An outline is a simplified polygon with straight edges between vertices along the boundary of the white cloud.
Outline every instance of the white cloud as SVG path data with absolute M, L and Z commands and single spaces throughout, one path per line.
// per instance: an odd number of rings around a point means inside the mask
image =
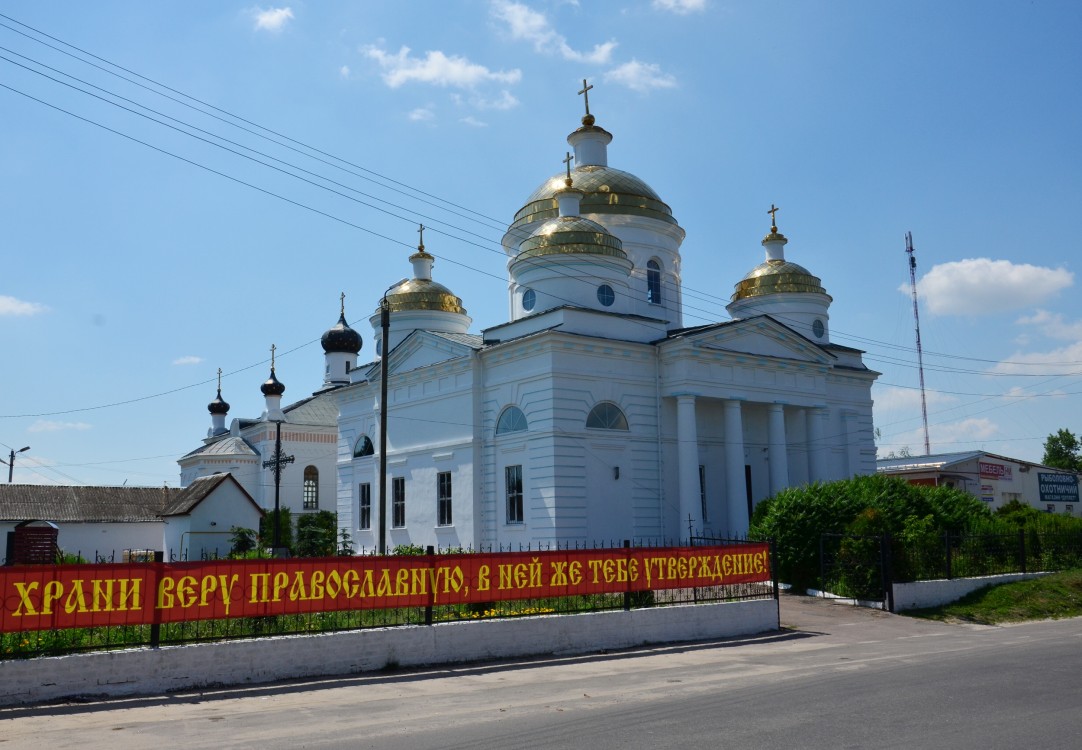
M 191 355 L 186 355 L 173 360 L 172 365 L 193 365 L 202 363 L 204 361 L 202 357 Z
M 1053 313 L 1039 308 L 1033 315 L 1024 316 L 1015 321 L 1019 325 L 1025 325 L 1039 327 L 1038 333 L 1049 338 L 1072 341 L 1082 341 L 1082 320 L 1072 322 L 1065 320 L 1063 315 L 1059 313 Z M 1029 339 L 1028 335 L 1024 338 Z
M 294 15 L 290 7 L 262 9 L 257 7 L 250 10 L 254 20 L 256 30 L 267 31 L 274 33 L 281 32 L 287 23 L 293 19 Z
M 983 447 L 983 442 L 992 440 L 1003 434 L 998 424 L 986 418 L 967 418 L 954 422 L 929 425 L 929 442 L 933 453 L 938 453 L 977 449 Z M 922 426 L 912 430 L 887 436 L 877 445 L 879 457 L 883 457 L 892 452 L 897 454 L 907 449 L 911 455 L 918 456 L 924 454 L 924 431 Z
M 492 71 L 461 56 L 448 56 L 440 51 L 428 51 L 423 58 L 411 57 L 409 48 L 404 46 L 395 54 L 391 54 L 375 46 L 367 46 L 361 50 L 365 56 L 376 61 L 383 70 L 383 80 L 390 88 L 397 88 L 408 82 L 426 83 L 443 87 L 470 88 L 486 82 L 513 84 L 521 80 L 521 71 L 517 69 L 506 71 Z
M 526 41 L 533 44 L 535 51 L 546 54 L 560 55 L 565 60 L 583 63 L 607 64 L 618 42 L 610 41 L 596 45 L 591 52 L 577 51 L 568 44 L 566 38 L 553 28 L 544 14 L 535 11 L 524 4 L 505 0 L 494 0 L 491 7 L 491 13 L 496 19 L 505 23 L 512 39 Z
M 680 15 L 684 15 L 705 10 L 706 4 L 706 0 L 653 0 L 652 4 L 655 9 L 672 12 Z
M 26 431 L 35 433 L 46 432 L 67 431 L 71 430 L 80 431 L 91 429 L 91 425 L 84 422 L 64 422 L 45 420 L 36 420 Z
M 670 75 L 662 73 L 658 65 L 633 60 L 604 73 L 604 81 L 623 85 L 635 91 L 644 92 L 661 88 L 674 88 L 677 84 L 676 79 Z
M 339 70 L 339 74 L 341 78 L 348 78 L 351 72 L 349 66 L 345 65 L 342 65 Z
M 519 100 L 506 90 L 502 90 L 499 97 L 492 99 L 488 99 L 481 97 L 475 97 L 471 98 L 470 103 L 479 109 L 500 110 L 509 110 L 519 105 Z
M 49 309 L 44 305 L 36 303 L 23 301 L 11 296 L 0 295 L 0 316 L 30 316 L 45 312 Z
M 990 314 L 1019 309 L 1042 302 L 1073 284 L 1073 273 L 1062 268 L 1055 269 L 986 258 L 974 258 L 936 265 L 918 281 L 918 294 L 924 299 L 930 313 L 941 315 L 971 315 Z M 907 285 L 901 285 L 898 290 L 908 295 L 912 292 Z
M 874 391 L 874 406 L 876 414 L 883 414 L 900 410 L 907 411 L 920 410 L 921 396 L 919 388 L 904 388 L 876 385 Z M 930 405 L 942 407 L 954 403 L 957 399 L 953 396 L 935 391 L 926 391 L 925 402 Z
M 1014 353 L 990 369 L 991 373 L 1055 376 L 1070 376 L 1082 373 L 1082 339 L 1062 348 L 1046 352 Z
M 468 117 L 461 118 L 460 122 L 470 126 L 479 128 L 488 127 L 488 124 L 475 118 L 471 116 L 466 116 Z
M 411 111 L 408 115 L 408 120 L 416 122 L 424 122 L 433 120 L 435 118 L 435 114 L 430 108 L 417 108 Z

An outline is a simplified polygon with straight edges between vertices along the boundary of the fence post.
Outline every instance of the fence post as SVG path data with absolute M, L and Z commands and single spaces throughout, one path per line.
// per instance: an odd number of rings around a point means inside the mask
M 1022 528 L 1019 529 L 1019 543 L 1020 565 L 1021 571 L 1023 574 L 1027 573 L 1025 538 L 1025 530 Z
M 433 625 L 433 613 L 432 598 L 434 594 L 434 591 L 430 591 L 427 604 L 425 610 L 425 625 Z M 429 568 L 431 569 L 434 563 L 434 557 L 435 551 L 433 545 L 426 546 L 426 554 L 429 558 Z
M 826 590 L 826 577 L 824 551 L 824 534 L 819 534 L 819 565 L 820 571 L 818 586 L 821 591 Z
M 631 608 L 632 598 L 630 589 L 631 585 L 630 577 L 629 575 L 626 590 L 624 594 L 624 611 L 630 611 Z M 623 542 L 623 547 L 627 551 L 625 560 L 629 563 L 630 561 L 630 550 L 631 544 L 630 540 L 625 539 Z M 628 569 L 630 569 L 630 565 L 628 563 Z
M 952 571 L 951 548 L 949 531 L 944 531 L 944 538 L 945 568 L 946 577 L 948 580 L 952 579 Z
M 160 618 L 160 611 L 156 606 L 154 609 L 154 617 L 150 631 L 150 646 L 155 649 L 159 648 L 160 644 L 161 627 Z M 155 569 L 156 575 L 153 577 L 155 582 L 151 592 L 155 592 L 158 588 L 158 582 L 160 570 L 156 567 L 160 564 L 164 563 L 164 551 L 155 551 L 154 556 Z
M 775 600 L 780 602 L 780 591 L 778 574 L 777 555 L 777 546 L 775 538 L 769 538 L 771 566 L 771 575 L 773 583 L 773 593 Z
M 891 537 L 889 532 L 882 535 L 881 540 L 881 566 L 883 586 L 885 601 L 888 611 L 893 613 L 895 609 L 893 590 L 893 578 L 891 570 Z

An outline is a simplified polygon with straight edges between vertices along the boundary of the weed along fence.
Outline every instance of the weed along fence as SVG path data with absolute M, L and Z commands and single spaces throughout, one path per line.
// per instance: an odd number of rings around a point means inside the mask
M 472 620 L 661 607 L 670 605 L 777 598 L 770 543 L 730 542 L 700 546 L 651 548 L 629 546 L 605 549 L 286 559 L 223 560 L 180 563 L 148 562 L 63 565 L 28 565 L 0 568 L 0 657 L 7 659 L 114 648 L 359 629 L 397 625 L 429 625 Z

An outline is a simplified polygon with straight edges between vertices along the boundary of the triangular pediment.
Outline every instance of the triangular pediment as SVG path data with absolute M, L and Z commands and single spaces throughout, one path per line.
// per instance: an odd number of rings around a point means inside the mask
M 467 342 L 437 332 L 415 331 L 410 334 L 389 353 L 388 368 L 390 374 L 403 373 L 448 361 L 468 356 L 474 350 Z M 369 379 L 374 380 L 378 378 L 380 363 L 376 362 L 372 366 L 369 373 Z
M 683 338 L 696 348 L 740 354 L 793 360 L 830 366 L 835 363 L 836 357 L 810 340 L 768 316 L 758 316 L 710 327 L 686 334 Z

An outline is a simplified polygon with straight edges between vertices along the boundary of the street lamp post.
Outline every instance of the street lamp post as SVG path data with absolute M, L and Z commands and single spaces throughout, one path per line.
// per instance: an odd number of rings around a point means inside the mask
M 16 454 L 30 450 L 30 446 L 26 446 L 17 451 L 13 449 L 10 451 L 8 464 L 9 470 L 9 475 L 8 482 L 13 483 L 13 471 Z

